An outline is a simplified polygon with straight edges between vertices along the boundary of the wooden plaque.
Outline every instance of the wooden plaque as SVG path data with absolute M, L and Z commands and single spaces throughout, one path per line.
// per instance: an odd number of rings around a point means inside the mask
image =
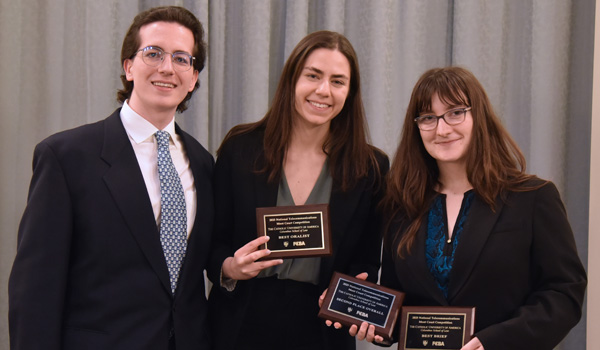
M 315 205 L 265 207 L 256 209 L 258 237 L 268 235 L 270 239 L 261 249 L 269 249 L 272 253 L 264 259 L 328 256 L 332 254 L 328 204 L 317 204 Z
M 404 293 L 347 275 L 335 272 L 331 281 L 324 301 L 318 314 L 320 318 L 340 323 L 346 326 L 356 325 L 360 327 L 361 323 L 365 321 L 375 326 L 375 334 L 390 339 L 394 330 L 401 305 L 404 299 Z
M 400 333 L 398 345 L 398 350 L 416 350 L 453 349 L 460 350 L 472 337 L 474 333 L 475 307 L 427 306 L 404 306 L 402 310 Z

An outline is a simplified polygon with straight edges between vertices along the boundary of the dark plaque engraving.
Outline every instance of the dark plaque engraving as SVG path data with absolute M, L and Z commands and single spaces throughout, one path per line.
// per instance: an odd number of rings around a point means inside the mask
M 387 339 L 391 338 L 404 297 L 404 293 L 336 272 L 331 281 L 325 298 L 318 315 L 321 318 L 341 323 L 346 326 L 355 325 L 359 326 L 365 321 L 375 326 L 375 333 Z
M 270 249 L 271 254 L 265 259 L 328 256 L 332 254 L 330 243 L 331 239 L 330 234 L 328 204 L 318 204 L 314 205 L 288 206 L 256 208 L 258 236 L 268 235 L 270 239 L 262 248 Z
M 412 306 L 402 308 L 402 312 L 400 332 L 400 339 L 398 345 L 398 350 L 433 350 L 437 349 L 454 350 L 459 350 L 471 339 L 474 332 L 475 307 L 464 307 L 424 306 L 422 307 Z

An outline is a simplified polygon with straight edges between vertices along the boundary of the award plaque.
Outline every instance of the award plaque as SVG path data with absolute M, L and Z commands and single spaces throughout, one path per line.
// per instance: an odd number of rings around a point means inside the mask
M 404 299 L 404 293 L 346 275 L 335 272 L 329 286 L 326 296 L 318 314 L 318 317 L 340 323 L 348 327 L 354 324 L 360 327 L 361 323 L 365 321 L 375 326 L 375 334 L 390 339 L 394 330 L 401 305 Z
M 272 253 L 264 259 L 328 256 L 332 254 L 330 242 L 331 238 L 328 209 L 328 204 L 317 204 L 313 205 L 287 206 L 256 208 L 258 237 L 268 235 L 271 239 L 260 249 L 269 249 Z
M 407 306 L 402 308 L 400 335 L 398 345 L 399 350 L 427 350 L 440 349 L 459 350 L 472 338 L 474 331 L 475 307 L 424 306 L 423 307 L 413 306 Z

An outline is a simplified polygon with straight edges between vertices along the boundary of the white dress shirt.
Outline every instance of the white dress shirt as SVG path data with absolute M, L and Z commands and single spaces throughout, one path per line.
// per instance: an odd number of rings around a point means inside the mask
M 161 204 L 160 185 L 157 160 L 158 154 L 158 148 L 156 139 L 154 135 L 158 130 L 155 126 L 131 109 L 125 101 L 120 112 L 120 117 L 133 148 L 141 170 L 152 206 L 157 226 L 160 224 L 160 212 Z M 189 161 L 179 135 L 175 133 L 174 115 L 173 118 L 164 130 L 170 134 L 169 148 L 173 162 L 181 180 L 185 196 L 187 216 L 187 231 L 188 239 L 194 223 L 196 212 L 196 192 L 193 175 L 189 165 Z

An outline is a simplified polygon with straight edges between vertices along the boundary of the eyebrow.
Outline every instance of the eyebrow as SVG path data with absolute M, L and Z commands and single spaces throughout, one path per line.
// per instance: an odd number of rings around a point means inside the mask
M 462 108 L 466 108 L 466 106 L 460 105 L 449 105 L 448 108 L 445 113 L 446 113 L 452 110 Z M 429 114 L 436 114 L 431 110 L 423 110 L 419 112 L 420 115 Z
M 321 70 L 317 68 L 309 66 L 308 66 L 303 69 L 313 71 L 319 74 L 323 74 L 325 73 Z M 344 79 L 349 80 L 349 79 L 346 75 L 342 74 L 333 74 L 332 76 L 333 78 Z
M 158 45 L 153 45 L 151 44 L 144 47 L 152 47 L 157 48 L 165 52 L 168 52 L 165 49 Z M 184 50 L 176 50 L 171 53 L 182 53 L 187 54 L 191 56 L 192 56 L 192 54 Z

